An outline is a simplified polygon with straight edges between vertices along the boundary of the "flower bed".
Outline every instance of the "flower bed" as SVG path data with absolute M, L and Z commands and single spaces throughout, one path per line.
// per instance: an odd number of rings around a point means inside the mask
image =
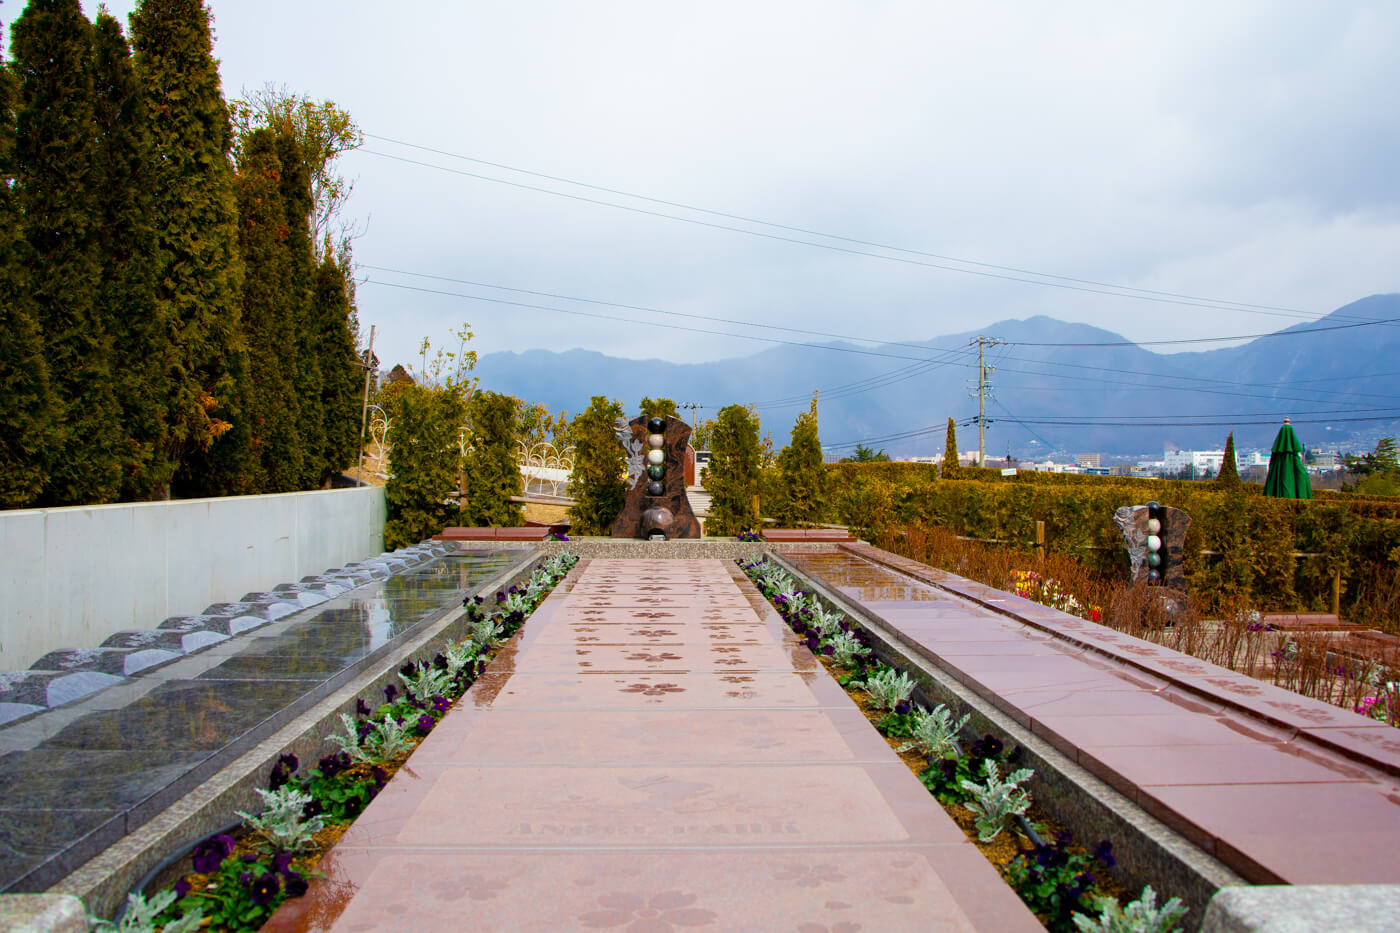
M 961 736 L 969 716 L 957 720 L 944 704 L 925 710 L 913 698 L 915 683 L 907 674 L 875 659 L 871 634 L 806 590 L 780 566 L 765 559 L 737 563 L 857 703 L 900 756 L 1050 931 L 1172 931 L 1187 909 L 1175 897 L 1159 907 L 1149 885 L 1137 900 L 1123 904 L 1128 894 L 1107 872 L 1115 865 L 1110 841 L 1100 841 L 1091 853 L 1074 844 L 1071 835 L 1036 811 L 1028 792 L 1020 785 L 1032 777 L 1031 769 L 1015 769 L 1018 749 L 1006 749 L 997 737 L 988 733 L 970 742 Z
M 257 790 L 265 805 L 259 814 L 238 813 L 244 822 L 237 831 L 212 835 L 194 847 L 188 857 L 190 870 L 172 886 L 146 898 L 144 891 L 130 895 L 124 914 L 118 923 L 94 919 L 98 929 L 126 932 L 257 931 L 286 899 L 303 895 L 323 853 L 328 850 L 483 671 L 499 647 L 521 627 L 529 615 L 578 560 L 568 553 L 546 559 L 524 584 L 497 593 L 493 604 L 478 596 L 464 602 L 469 636 L 448 646 L 431 661 L 405 664 L 399 671 L 401 686 L 390 681 L 379 704 L 359 697 L 355 715 L 341 714 L 342 731 L 327 737 L 341 749 L 303 772 L 295 755 L 283 755 L 271 771 L 268 790 Z

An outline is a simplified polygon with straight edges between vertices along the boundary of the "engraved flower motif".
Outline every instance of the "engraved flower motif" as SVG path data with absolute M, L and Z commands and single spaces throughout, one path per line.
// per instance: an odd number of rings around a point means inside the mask
M 684 692 L 685 688 L 672 683 L 660 683 L 654 684 L 636 683 L 624 688 L 620 692 L 637 693 L 647 696 L 657 696 L 669 693 Z
M 718 917 L 710 910 L 692 907 L 698 897 L 674 890 L 662 892 L 645 899 L 634 893 L 617 893 L 600 896 L 597 901 L 602 909 L 586 912 L 576 918 L 585 926 L 591 928 L 612 928 L 625 927 L 626 933 L 671 933 L 677 927 L 702 926 L 712 924 Z

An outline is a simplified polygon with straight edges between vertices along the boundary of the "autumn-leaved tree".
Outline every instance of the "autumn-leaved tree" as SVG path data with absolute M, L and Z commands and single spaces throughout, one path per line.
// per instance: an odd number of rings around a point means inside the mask
M 467 420 L 471 433 L 463 464 L 464 484 L 461 512 L 461 524 L 478 527 L 515 527 L 521 523 L 521 507 L 510 499 L 522 495 L 522 479 L 517 458 L 518 425 L 515 398 L 494 392 L 478 390 L 467 404 Z
M 585 535 L 606 535 L 623 506 L 627 490 L 624 477 L 626 454 L 616 434 L 616 421 L 624 417 L 624 409 L 619 401 L 600 396 L 593 396 L 589 405 L 571 424 L 569 434 L 575 449 L 573 470 L 570 479 L 570 491 L 575 503 L 569 510 L 572 531 Z
M 239 328 L 242 267 L 238 252 L 237 215 L 230 158 L 231 131 L 210 33 L 210 13 L 202 0 L 142 0 L 129 18 L 137 74 L 144 88 L 155 170 L 152 190 L 157 218 L 158 313 L 166 320 L 172 340 L 171 389 L 168 454 L 181 463 L 174 485 L 184 494 L 221 494 L 237 481 L 239 456 L 211 449 L 247 443 L 251 434 L 229 430 L 240 417 L 236 409 L 236 376 L 247 367 Z
M 15 175 L 16 81 L 4 58 L 3 31 L 0 27 L 0 336 L 0 460 L 0 509 L 25 507 L 37 500 L 45 480 L 44 462 L 55 426 L 55 408 L 34 311 L 30 281 L 33 265 L 23 233 L 22 216 L 12 187 Z
M 808 527 L 822 522 L 826 509 L 827 478 L 818 431 L 817 399 L 814 395 L 808 411 L 799 415 L 794 423 L 790 443 L 778 454 L 778 465 L 781 477 L 781 492 L 775 515 L 780 524 L 787 527 Z
M 750 407 L 734 404 L 720 409 L 710 439 L 711 462 L 703 483 L 711 495 L 708 519 L 704 525 L 708 535 L 731 535 L 758 529 L 760 522 L 759 488 L 761 461 L 759 437 L 760 424 L 757 413 Z

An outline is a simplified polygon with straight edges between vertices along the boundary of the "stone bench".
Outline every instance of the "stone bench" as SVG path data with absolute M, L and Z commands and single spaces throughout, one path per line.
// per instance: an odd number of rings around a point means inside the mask
M 846 529 L 817 528 L 813 529 L 787 529 L 775 528 L 763 530 L 761 534 L 765 541 L 775 543 L 802 542 L 849 542 L 854 540 Z

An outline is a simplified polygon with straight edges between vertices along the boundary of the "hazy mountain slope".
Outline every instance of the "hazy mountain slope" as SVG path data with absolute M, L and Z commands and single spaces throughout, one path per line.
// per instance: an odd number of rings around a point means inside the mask
M 975 415 L 976 351 L 968 343 L 981 334 L 1006 342 L 986 349 L 994 392 L 987 410 L 989 455 L 1034 456 L 1047 450 L 1123 452 L 1160 451 L 1167 443 L 1183 447 L 1220 447 L 1232 427 L 1241 446 L 1267 446 L 1285 413 L 1300 421 L 1331 417 L 1331 424 L 1299 425 L 1305 442 L 1315 444 L 1355 431 L 1395 433 L 1400 417 L 1389 426 L 1344 419 L 1400 412 L 1400 322 L 1322 331 L 1308 336 L 1272 336 L 1230 348 L 1163 355 L 1138 346 L 1072 346 L 1126 342 L 1121 336 L 1093 327 L 1039 317 L 1001 322 L 979 331 L 948 335 L 917 343 L 873 347 L 834 343 L 819 349 L 777 346 L 744 358 L 701 364 L 615 358 L 589 351 L 484 354 L 476 368 L 484 387 L 545 403 L 554 411 L 580 412 L 593 394 L 620 399 L 630 411 L 644 395 L 673 397 L 678 403 L 698 403 L 704 418 L 731 402 L 756 403 L 776 444 L 785 444 L 795 417 L 819 387 L 822 439 L 827 444 L 863 441 L 897 455 L 941 453 L 947 417 L 965 421 Z M 1321 320 L 1289 327 L 1285 333 L 1351 325 L 1363 319 L 1400 321 L 1400 294 L 1358 300 Z M 1088 417 L 1123 423 L 1088 425 L 1017 423 Z M 960 447 L 976 448 L 976 426 L 959 427 Z M 1132 426 L 1142 416 L 1158 416 L 1170 426 Z M 1194 421 L 1219 421 L 1221 425 L 1193 426 Z M 1346 381 L 1357 375 L 1371 376 L 1366 382 Z

